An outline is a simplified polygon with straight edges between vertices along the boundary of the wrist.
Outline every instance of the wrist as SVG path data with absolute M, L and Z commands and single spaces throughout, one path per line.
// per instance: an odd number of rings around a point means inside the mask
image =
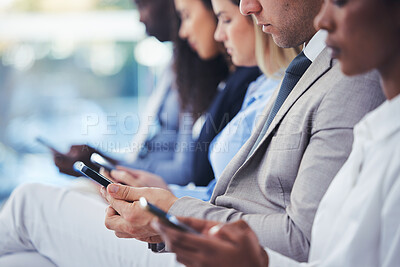
M 172 196 L 168 202 L 167 211 L 168 213 L 170 209 L 175 203 L 179 198 L 178 198 L 174 195 L 171 193 Z

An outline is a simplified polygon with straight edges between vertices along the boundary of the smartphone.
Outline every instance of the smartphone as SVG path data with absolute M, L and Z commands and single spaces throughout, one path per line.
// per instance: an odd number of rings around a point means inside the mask
M 73 166 L 75 170 L 81 173 L 87 177 L 92 179 L 103 186 L 106 187 L 113 182 L 109 180 L 109 179 L 98 173 L 84 164 L 84 163 L 80 161 L 76 161 Z
M 97 153 L 93 153 L 90 158 L 90 161 L 94 164 L 99 167 L 103 167 L 104 168 L 109 172 L 116 169 L 116 167 L 109 161 L 102 156 Z
M 178 230 L 195 234 L 200 234 L 200 233 L 189 226 L 181 222 L 174 216 L 165 212 L 156 206 L 148 202 L 147 202 L 146 198 L 142 197 L 139 200 L 139 201 L 141 208 L 150 212 L 154 215 L 161 219 L 165 224 Z
M 40 137 L 36 137 L 36 141 L 41 144 L 45 146 L 49 149 L 54 153 L 59 154 L 64 154 L 60 152 L 56 149 L 48 142 L 44 139 Z

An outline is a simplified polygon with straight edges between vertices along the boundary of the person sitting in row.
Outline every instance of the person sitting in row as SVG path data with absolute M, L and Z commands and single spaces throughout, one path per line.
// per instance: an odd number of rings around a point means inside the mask
M 207 139 L 212 138 L 221 131 L 239 110 L 248 84 L 258 77 L 260 71 L 256 68 L 236 70 L 228 79 L 230 65 L 225 56 L 221 44 L 215 41 L 212 36 L 216 26 L 214 16 L 209 15 L 209 23 L 205 23 L 203 28 L 210 33 L 196 38 L 198 51 L 193 51 L 189 44 L 186 40 L 182 40 L 177 36 L 179 24 L 172 0 L 165 1 L 153 0 L 149 2 L 136 1 L 142 20 L 146 25 L 148 33 L 156 36 L 162 41 L 172 40 L 174 44 L 174 63 L 169 67 L 160 80 L 158 88 L 154 95 L 150 96 L 151 105 L 142 120 L 139 131 L 128 150 L 133 150 L 126 154 L 126 161 L 120 162 L 87 145 L 73 145 L 67 154 L 54 154 L 54 160 L 56 165 L 62 173 L 79 176 L 77 172 L 73 170 L 73 164 L 78 160 L 95 169 L 99 169 L 90 162 L 90 156 L 95 152 L 101 154 L 114 164 L 121 164 L 139 170 L 144 170 L 163 176 L 164 181 L 169 184 L 185 185 L 192 182 L 202 185 L 207 184 L 213 177 L 212 173 L 200 179 L 196 179 L 193 169 L 200 165 L 202 169 L 210 168 L 209 163 L 193 159 L 204 153 L 207 158 L 208 146 L 199 148 L 199 144 L 207 144 Z M 212 128 L 207 131 L 207 136 L 192 132 L 192 125 L 202 116 L 208 116 L 220 128 Z M 202 124 L 198 122 L 193 132 L 202 132 Z

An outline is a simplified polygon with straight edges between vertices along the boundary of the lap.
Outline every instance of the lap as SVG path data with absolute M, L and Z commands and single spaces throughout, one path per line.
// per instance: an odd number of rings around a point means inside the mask
M 160 266 L 181 266 L 176 262 L 174 253 L 156 254 L 147 249 L 147 244 L 133 239 L 120 239 L 104 226 L 105 210 L 107 206 L 104 202 L 74 191 L 43 185 L 33 184 L 20 187 L 12 197 L 13 205 L 22 208 L 23 219 L 31 242 L 38 253 L 48 258 L 58 266 Z

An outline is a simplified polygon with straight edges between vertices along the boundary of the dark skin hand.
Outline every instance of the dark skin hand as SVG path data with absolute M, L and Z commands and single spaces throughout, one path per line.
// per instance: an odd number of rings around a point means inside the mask
M 202 235 L 186 233 L 167 226 L 156 219 L 152 225 L 160 234 L 165 241 L 168 248 L 176 253 L 179 262 L 189 267 L 237 267 L 247 266 L 258 267 L 264 267 L 268 266 L 268 256 L 265 250 L 261 247 L 255 234 L 247 224 L 247 223 L 241 220 L 233 223 L 223 224 L 217 222 L 202 220 L 191 218 L 179 218 L 180 221 L 202 233 Z
M 73 168 L 73 164 L 77 161 L 81 161 L 94 170 L 99 172 L 99 168 L 93 164 L 90 160 L 90 156 L 94 153 L 98 153 L 104 157 L 112 163 L 117 163 L 117 161 L 103 155 L 102 153 L 91 147 L 86 145 L 72 145 L 68 153 L 64 154 L 54 151 L 53 152 L 53 157 L 55 165 L 58 167 L 60 172 L 69 175 L 77 177 L 82 176 L 80 173 L 76 172 Z

